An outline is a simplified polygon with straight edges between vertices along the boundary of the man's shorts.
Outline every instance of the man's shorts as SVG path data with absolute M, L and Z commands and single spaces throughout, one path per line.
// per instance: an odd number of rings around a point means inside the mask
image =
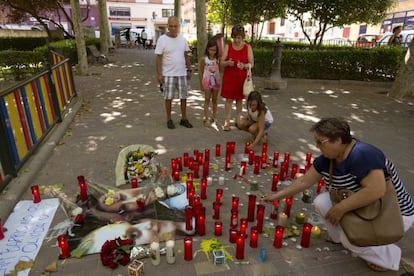
M 188 95 L 187 78 L 187 76 L 166 76 L 168 77 L 163 77 L 163 93 L 164 99 L 186 99 Z M 176 91 L 178 91 L 178 96 L 176 92 Z

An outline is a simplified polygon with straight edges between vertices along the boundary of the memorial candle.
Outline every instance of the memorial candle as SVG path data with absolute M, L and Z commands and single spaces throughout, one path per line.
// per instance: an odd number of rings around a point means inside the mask
M 204 158 L 203 153 L 198 153 L 197 158 L 196 159 L 198 164 L 201 165 L 203 164 Z
M 254 159 L 254 174 L 257 175 L 259 174 L 260 170 L 260 156 L 255 156 Z
M 171 161 L 171 168 L 172 176 L 176 170 L 177 172 L 178 167 L 177 162 L 175 158 L 172 158 Z
M 183 152 L 183 162 L 185 167 L 188 167 L 189 163 L 189 155 L 186 151 L 184 154 Z
M 221 201 L 223 194 L 223 189 L 219 188 L 217 189 L 216 190 L 216 202 L 219 202 L 221 205 Z
M 324 185 L 324 179 L 322 179 L 324 178 L 320 179 L 317 185 L 317 191 L 316 191 L 318 195 L 320 193 Z
M 232 206 L 231 210 L 238 210 L 239 202 L 239 197 L 238 197 L 234 195 L 232 197 Z
M 214 235 L 217 236 L 221 236 L 222 234 L 222 222 L 220 221 L 216 221 L 214 225 Z
M 157 266 L 160 264 L 160 247 L 159 242 L 155 241 L 152 241 L 150 245 L 151 257 L 151 261 L 152 265 Z
M 200 196 L 195 194 L 194 197 L 194 206 L 196 207 L 200 205 L 201 204 L 201 200 Z
M 248 222 L 246 218 L 242 218 L 241 220 L 240 218 L 240 228 L 239 232 L 245 234 L 246 234 L 248 226 Z
M 289 152 L 285 152 L 284 155 L 284 161 L 289 167 L 290 157 L 290 153 Z
M 192 221 L 193 214 L 193 210 L 192 206 L 187 205 L 185 208 L 185 220 L 186 230 L 189 231 L 193 230 Z
M 221 145 L 220 144 L 216 144 L 215 149 L 215 157 L 220 157 L 221 153 Z
M 248 163 L 249 165 L 253 165 L 254 161 L 254 157 L 255 155 L 253 150 L 250 150 L 248 154 Z
M 239 232 L 236 239 L 236 259 L 244 259 L 244 255 L 245 239 L 245 234 Z
M 238 231 L 235 229 L 230 229 L 229 232 L 229 242 L 231 243 L 235 243 L 237 238 Z
M 247 163 L 246 161 L 241 161 L 240 168 L 239 176 L 240 175 L 242 176 L 245 175 L 246 171 Z
M 205 213 L 201 212 L 199 213 L 197 220 L 197 234 L 200 236 L 204 236 L 206 234 L 205 223 Z
M 284 211 L 289 218 L 290 216 L 291 208 L 293 199 L 292 197 L 287 197 L 285 200 L 285 211 Z
M 261 204 L 258 204 L 257 207 L 256 222 L 257 220 L 256 229 L 259 232 L 257 233 L 262 233 L 263 231 L 263 225 L 265 210 L 265 205 Z
M 229 142 L 230 144 L 230 148 L 231 154 L 235 154 L 235 150 L 236 142 L 234 141 Z
M 183 171 L 182 157 L 180 156 L 181 157 L 177 157 L 176 160 L 177 165 L 177 169 L 179 172 Z
M 248 221 L 254 221 L 255 210 L 256 200 L 256 195 L 252 194 L 249 194 L 248 199 L 248 210 L 247 217 Z
M 290 177 L 292 180 L 295 179 L 298 169 L 298 165 L 296 164 L 292 164 L 291 172 Z
M 131 183 L 131 188 L 138 188 L 138 179 L 134 177 L 133 178 L 132 177 L 130 181 Z
M 203 172 L 202 176 L 205 178 L 208 177 L 209 173 L 209 161 L 205 161 L 203 164 Z
M 193 171 L 194 165 L 195 162 L 193 157 L 189 157 L 188 166 L 188 167 L 191 171 L 192 169 Z
M 194 178 L 198 179 L 199 177 L 199 163 L 195 162 L 194 161 L 193 166 Z
M 275 151 L 273 155 L 273 166 L 274 168 L 278 167 L 279 152 Z
M 279 175 L 275 173 L 274 173 L 272 177 L 272 180 L 271 191 L 277 191 L 277 187 L 279 179 Z
M 65 259 L 71 256 L 70 255 L 69 245 L 65 234 L 64 234 L 57 236 L 58 245 L 60 252 L 59 259 Z
M 261 168 L 264 169 L 267 167 L 267 155 L 263 153 L 262 152 L 261 161 Z
M 35 185 L 31 186 L 32 197 L 33 199 L 33 203 L 39 203 L 41 200 L 40 194 L 39 187 L 38 185 Z
M 266 158 L 265 159 L 265 163 L 267 163 L 267 150 L 268 146 L 267 143 L 263 143 L 262 146 L 262 157 Z
M 194 190 L 193 183 L 192 179 L 187 178 L 186 183 L 186 188 L 187 198 L 189 198 L 192 191 Z
M 179 171 L 176 171 L 173 173 L 173 177 L 174 181 L 178 182 L 180 179 L 180 175 Z
M 204 154 L 204 160 L 205 162 L 209 162 L 210 160 L 210 149 L 205 149 Z
M 203 177 L 201 181 L 201 190 L 200 195 L 201 199 L 205 200 L 206 198 L 207 200 L 207 178 L 205 177 Z
M 168 264 L 172 264 L 175 263 L 175 241 L 173 240 L 167 240 L 166 243 L 166 259 Z
M 244 153 L 247 154 L 249 153 L 249 150 L 250 142 L 246 142 L 245 145 L 244 149 Z
M 188 236 L 184 238 L 184 259 L 187 261 L 191 261 L 193 257 L 192 246 L 193 240 L 192 242 L 192 237 L 188 237 Z
M 277 219 L 278 217 L 278 216 L 279 200 L 275 201 L 273 201 L 272 204 L 272 210 L 270 216 L 271 219 Z
M 231 210 L 231 214 L 230 225 L 231 228 L 236 228 L 238 224 L 238 210 Z
M 283 237 L 284 227 L 279 225 L 275 227 L 274 239 L 273 246 L 276 248 L 280 248 L 282 247 Z
M 77 177 L 78 181 L 78 183 L 80 190 L 80 199 L 83 203 L 84 202 L 88 200 L 87 188 L 86 183 L 84 176 L 81 175 Z
M 220 206 L 221 206 L 220 202 L 215 201 L 214 203 L 213 201 L 213 219 L 220 219 Z
M 250 230 L 250 242 L 249 244 L 251 248 L 257 248 L 258 246 L 258 236 L 259 232 L 256 226 L 252 226 Z
M 302 235 L 301 240 L 301 246 L 305 248 L 308 248 L 310 243 L 310 239 L 312 227 L 312 224 L 305 222 L 303 225 Z
M 3 226 L 1 218 L 0 219 L 0 240 L 4 239 L 4 233 Z
M 226 154 L 225 161 L 225 170 L 228 171 L 231 169 L 231 156 L 230 154 Z
M 207 186 L 211 186 L 213 184 L 213 180 L 212 177 L 208 176 L 207 179 Z
M 278 225 L 285 227 L 288 223 L 288 216 L 283 212 L 282 212 L 278 214 Z

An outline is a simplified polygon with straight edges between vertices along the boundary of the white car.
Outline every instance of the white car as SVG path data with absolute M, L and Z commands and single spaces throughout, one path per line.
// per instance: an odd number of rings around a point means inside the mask
M 402 37 L 402 47 L 403 45 L 406 49 L 407 48 L 414 37 L 414 30 L 404 30 L 400 33 Z M 378 42 L 377 45 L 380 46 L 387 46 L 389 41 L 391 38 L 393 34 L 394 33 L 389 32 L 387 33 L 385 33 Z

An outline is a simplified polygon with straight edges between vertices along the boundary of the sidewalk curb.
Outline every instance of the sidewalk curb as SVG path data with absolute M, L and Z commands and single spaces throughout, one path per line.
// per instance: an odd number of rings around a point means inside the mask
M 69 126 L 80 109 L 82 105 L 83 99 L 81 93 L 77 93 L 77 97 L 74 98 L 74 104 L 70 106 L 68 112 L 62 117 L 62 122 L 56 125 L 49 135 L 42 143 L 37 150 L 27 162 L 20 170 L 17 177 L 14 178 L 3 191 L 0 197 L 0 201 L 2 205 L 0 212 L 0 217 L 4 223 L 7 219 L 13 210 L 15 205 L 19 202 L 27 190 L 33 183 L 33 179 L 35 179 L 37 174 L 46 163 L 52 153 L 58 142 L 64 135 Z

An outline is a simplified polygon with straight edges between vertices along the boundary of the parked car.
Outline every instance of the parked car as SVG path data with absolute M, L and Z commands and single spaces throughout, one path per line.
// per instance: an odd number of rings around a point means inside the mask
M 407 48 L 414 37 L 414 30 L 403 30 L 402 32 L 401 30 L 402 42 L 402 46 L 406 48 Z M 389 33 L 385 33 L 377 43 L 377 46 L 387 46 L 389 41 L 391 38 L 393 34 L 392 32 L 387 32 Z
M 374 34 L 362 34 L 358 36 L 358 37 L 355 44 L 355 47 L 358 47 L 371 48 L 376 46 L 377 42 L 381 37 L 380 35 Z
M 352 45 L 351 41 L 348 39 L 341 37 L 334 37 L 336 38 L 330 37 L 331 38 L 327 37 L 329 38 L 324 38 L 322 42 L 324 46 L 325 45 L 331 45 L 342 46 L 346 46 L 351 47 Z

